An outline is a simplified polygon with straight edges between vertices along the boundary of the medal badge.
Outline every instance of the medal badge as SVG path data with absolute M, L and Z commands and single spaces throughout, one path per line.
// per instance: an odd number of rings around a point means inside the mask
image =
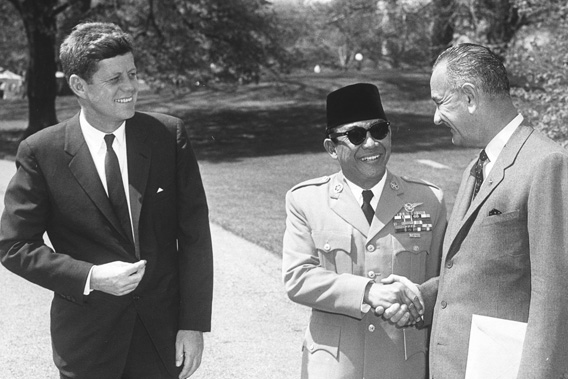
M 420 232 L 427 232 L 432 230 L 432 226 L 431 215 L 424 211 L 416 210 L 417 207 L 423 205 L 423 203 L 406 203 L 403 208 L 404 210 L 398 213 L 394 217 L 394 221 L 395 233 L 409 233 L 410 238 L 420 238 Z

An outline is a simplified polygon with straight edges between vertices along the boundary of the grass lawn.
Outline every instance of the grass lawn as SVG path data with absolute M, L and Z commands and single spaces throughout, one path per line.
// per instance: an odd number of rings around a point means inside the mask
M 209 201 L 211 220 L 229 230 L 280 255 L 285 221 L 284 197 L 287 190 L 297 183 L 311 178 L 336 172 L 339 166 L 324 152 L 322 144 L 325 121 L 325 100 L 327 93 L 342 86 L 364 81 L 374 83 L 379 87 L 385 111 L 393 126 L 393 152 L 388 169 L 398 174 L 422 178 L 438 185 L 445 191 L 448 210 L 452 207 L 463 169 L 476 153 L 476 149 L 460 149 L 452 146 L 449 129 L 433 125 L 432 119 L 434 108 L 429 91 L 429 73 L 386 71 L 376 72 L 366 71 L 349 73 L 299 74 L 284 77 L 280 82 L 268 81 L 256 85 L 216 88 L 205 88 L 196 92 L 155 94 L 147 92 L 141 94 L 137 109 L 168 113 L 186 120 L 201 169 Z M 27 101 L 8 102 L 0 100 L 0 156 L 14 156 L 18 135 L 27 123 Z M 74 97 L 62 97 L 57 100 L 58 117 L 62 120 L 73 115 L 78 109 Z

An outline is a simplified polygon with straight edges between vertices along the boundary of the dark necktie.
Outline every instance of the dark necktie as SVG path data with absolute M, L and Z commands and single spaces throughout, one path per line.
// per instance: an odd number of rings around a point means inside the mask
M 472 195 L 472 202 L 477 194 L 483 182 L 483 168 L 484 164 L 488 159 L 488 158 L 484 149 L 480 153 L 477 163 L 474 166 L 472 170 L 472 174 L 475 178 L 475 182 Z
M 370 202 L 373 197 L 373 192 L 370 190 L 363 190 L 362 194 L 363 198 L 363 203 L 361 208 L 370 225 L 372 221 L 374 214 L 375 213 L 373 208 L 372 207 Z
M 106 134 L 104 138 L 107 148 L 105 159 L 105 170 L 108 193 L 109 199 L 124 231 L 131 241 L 133 243 L 132 230 L 129 211 L 119 164 L 117 156 L 112 146 L 115 137 L 114 134 Z

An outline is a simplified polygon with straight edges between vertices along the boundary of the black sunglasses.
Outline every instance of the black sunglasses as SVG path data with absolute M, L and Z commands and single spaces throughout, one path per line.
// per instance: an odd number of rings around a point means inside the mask
M 368 130 L 374 140 L 382 140 L 387 137 L 390 131 L 390 122 L 383 120 L 381 120 L 371 125 L 368 129 L 361 127 L 356 127 L 346 132 L 330 133 L 328 138 L 336 138 L 340 136 L 347 136 L 350 142 L 355 145 L 359 145 L 365 141 Z

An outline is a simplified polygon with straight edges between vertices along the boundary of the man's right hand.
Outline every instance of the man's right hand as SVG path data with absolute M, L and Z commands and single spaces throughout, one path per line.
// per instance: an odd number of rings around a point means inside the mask
M 399 281 L 391 280 L 388 284 L 385 283 L 381 284 L 373 283 L 365 294 L 364 302 L 372 306 L 378 315 L 383 315 L 386 309 L 388 314 L 385 318 L 400 326 L 406 325 L 414 322 L 418 320 L 423 312 L 423 304 L 413 291 L 408 287 Z
M 94 266 L 92 271 L 90 284 L 91 290 L 98 290 L 116 296 L 122 296 L 134 291 L 142 279 L 145 271 L 146 261 L 142 260 L 135 263 L 130 263 L 119 261 L 111 262 L 106 264 Z

